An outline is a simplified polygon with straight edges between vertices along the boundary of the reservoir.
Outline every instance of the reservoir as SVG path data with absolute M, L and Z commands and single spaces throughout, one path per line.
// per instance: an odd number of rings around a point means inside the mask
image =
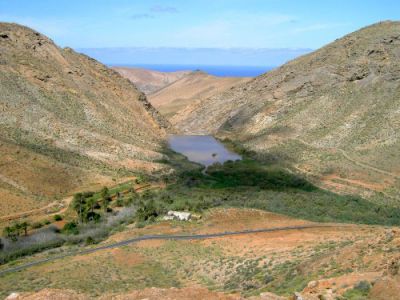
M 217 162 L 222 163 L 229 160 L 235 161 L 236 160 L 240 160 L 243 158 L 241 156 L 229 150 L 221 143 L 212 136 L 190 135 L 173 135 L 169 137 L 169 145 L 174 151 L 182 154 L 188 158 L 188 160 L 201 164 L 207 167 Z

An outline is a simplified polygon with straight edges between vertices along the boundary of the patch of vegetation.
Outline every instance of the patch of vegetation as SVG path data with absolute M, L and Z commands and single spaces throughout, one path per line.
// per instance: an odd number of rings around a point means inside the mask
M 268 290 L 281 295 L 288 295 L 292 294 L 296 291 L 300 291 L 304 289 L 307 284 L 311 279 L 309 276 L 298 271 L 298 263 L 295 261 L 287 261 L 274 267 L 272 271 L 276 279 L 268 286 Z
M 59 221 L 63 220 L 63 217 L 61 215 L 57 214 L 56 215 L 55 214 L 53 218 L 54 220 L 55 221 Z
M 170 209 L 200 212 L 206 209 L 219 206 L 254 208 L 265 210 L 314 221 L 327 222 L 341 222 L 388 225 L 400 225 L 400 209 L 389 205 L 371 202 L 358 196 L 346 195 L 339 195 L 316 187 L 304 179 L 276 165 L 266 166 L 248 158 L 242 161 L 228 162 L 222 165 L 218 164 L 209 167 L 205 175 L 198 169 L 180 173 L 175 184 L 171 184 L 164 190 L 153 195 L 153 206 L 160 208 L 160 212 Z
M 283 190 L 292 189 L 304 191 L 315 191 L 317 188 L 304 179 L 295 174 L 289 172 L 280 167 L 274 166 L 270 167 L 266 167 L 251 159 L 245 159 L 240 161 L 228 161 L 222 165 L 220 164 L 214 164 L 207 169 L 207 174 L 211 177 L 210 184 L 210 188 L 223 188 L 246 187 L 257 187 L 264 190 Z
M 96 243 L 108 236 L 111 231 L 122 224 L 133 223 L 136 209 L 132 205 L 138 197 L 138 195 L 133 188 L 131 182 L 127 182 L 110 189 L 104 188 L 98 192 L 84 192 L 75 194 L 71 206 L 78 216 L 77 220 L 71 219 L 66 223 L 61 231 L 51 225 L 50 219 L 30 224 L 26 222 L 16 223 L 6 227 L 3 232 L 2 249 L 0 249 L 0 265 L 18 258 L 48 249 L 62 246 L 66 243 L 73 244 L 81 243 L 85 244 Z M 110 208 L 110 203 L 112 198 L 120 194 L 119 190 L 126 192 L 125 196 L 119 195 L 125 207 L 121 207 L 118 212 L 113 212 Z M 60 215 L 54 215 L 53 220 L 58 222 L 64 218 Z M 28 233 L 28 228 L 32 230 Z
M 245 291 L 249 291 L 253 290 L 258 289 L 263 286 L 266 282 L 261 279 L 267 279 L 268 283 L 271 279 L 263 274 L 263 269 L 259 265 L 259 260 L 247 260 L 236 267 L 234 271 L 232 276 L 225 282 L 224 286 L 224 290 L 231 291 L 238 291 L 236 290 Z
M 368 295 L 371 288 L 371 284 L 367 281 L 364 280 L 359 282 L 355 285 L 353 289 L 350 289 L 346 291 L 343 295 L 344 298 L 348 300 L 361 300 L 368 299 Z

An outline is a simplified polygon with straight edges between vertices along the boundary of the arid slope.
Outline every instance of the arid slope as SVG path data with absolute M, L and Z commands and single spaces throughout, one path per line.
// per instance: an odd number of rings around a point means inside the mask
M 115 176 L 123 176 L 126 172 L 146 170 L 151 171 L 161 167 L 153 161 L 162 158 L 160 151 L 167 123 L 150 104 L 142 93 L 137 90 L 133 84 L 105 66 L 86 56 L 79 54 L 68 48 L 62 49 L 56 46 L 50 39 L 28 28 L 14 24 L 0 23 L 0 152 L 0 208 L 1 214 L 5 214 L 44 205 L 43 201 L 48 201 L 62 196 L 92 183 L 103 183 Z
M 149 101 L 164 115 L 168 118 L 170 118 L 178 112 L 188 106 L 194 103 L 201 102 L 202 100 L 227 90 L 233 86 L 248 81 L 250 78 L 232 77 L 217 77 L 201 71 L 194 71 L 173 83 L 158 91 L 150 95 L 149 96 Z
M 162 72 L 140 68 L 120 67 L 111 67 L 116 71 L 124 77 L 128 79 L 137 86 L 138 89 L 148 95 L 157 91 L 191 73 L 191 71 Z
M 247 234 L 203 240 L 148 240 L 118 248 L 65 258 L 29 268 L 0 278 L 0 296 L 6 296 L 14 292 L 21 294 L 18 299 L 112 299 L 229 299 L 273 300 L 294 299 L 295 292 L 305 300 L 331 299 L 395 299 L 400 290 L 399 258 L 400 234 L 399 229 L 375 226 L 333 224 L 329 227 Z M 304 225 L 313 223 L 257 210 L 220 208 L 208 211 L 201 220 L 192 222 L 162 221 L 143 228 L 131 228 L 113 235 L 101 245 L 145 235 L 205 233 Z M 363 280 L 368 289 L 364 298 L 352 298 L 345 296 Z M 43 253 L 32 259 L 49 257 L 50 253 Z
M 400 185 L 400 104 L 400 22 L 381 22 L 350 34 L 310 54 L 303 56 L 246 83 L 237 86 L 211 98 L 188 107 L 173 118 L 173 123 L 183 132 L 198 134 L 212 133 L 222 137 L 228 137 L 265 156 L 279 153 L 278 157 L 289 161 L 304 172 L 317 176 L 319 181 L 327 184 L 331 188 L 358 193 L 360 188 L 364 191 L 378 191 L 387 196 L 399 198 L 398 192 Z

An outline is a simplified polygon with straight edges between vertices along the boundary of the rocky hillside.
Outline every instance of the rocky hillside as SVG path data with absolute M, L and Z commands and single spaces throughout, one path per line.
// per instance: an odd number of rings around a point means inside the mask
M 136 87 L 117 73 L 89 57 L 79 54 L 68 48 L 61 49 L 45 36 L 28 28 L 14 24 L 0 23 L 0 161 L 0 208 L 1 214 L 35 207 L 43 204 L 40 200 L 48 200 L 59 197 L 93 183 L 102 184 L 119 175 L 128 174 L 132 171 L 152 171 L 161 167 L 153 161 L 161 158 L 160 150 L 167 124 Z
M 238 141 L 261 156 L 289 161 L 298 169 L 315 177 L 323 184 L 335 189 L 353 192 L 373 193 L 377 191 L 387 199 L 399 198 L 400 172 L 400 22 L 381 22 L 350 34 L 310 54 L 303 56 L 252 80 L 187 108 L 174 117 L 174 122 L 181 131 L 199 134 L 212 133 Z
M 149 96 L 149 101 L 165 116 L 173 122 L 173 117 L 176 113 L 190 105 L 224 91 L 235 85 L 248 81 L 251 78 L 231 77 L 219 77 L 211 75 L 201 71 L 194 71 L 180 79 L 158 91 L 150 95 Z
M 116 71 L 136 85 L 138 89 L 147 94 L 153 93 L 178 80 L 192 72 L 190 71 L 163 72 L 151 70 L 144 69 L 140 68 L 120 67 L 111 67 Z

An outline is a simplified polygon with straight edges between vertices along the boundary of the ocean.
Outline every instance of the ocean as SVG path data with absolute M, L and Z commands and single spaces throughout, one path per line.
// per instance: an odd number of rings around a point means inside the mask
M 161 65 L 139 64 L 135 65 L 129 64 L 122 65 L 120 64 L 113 66 L 135 67 L 158 71 L 165 72 L 170 72 L 188 70 L 193 70 L 191 71 L 199 70 L 203 71 L 207 73 L 215 76 L 226 77 L 255 77 L 267 72 L 275 68 L 271 66 L 226 66 L 204 65 Z

